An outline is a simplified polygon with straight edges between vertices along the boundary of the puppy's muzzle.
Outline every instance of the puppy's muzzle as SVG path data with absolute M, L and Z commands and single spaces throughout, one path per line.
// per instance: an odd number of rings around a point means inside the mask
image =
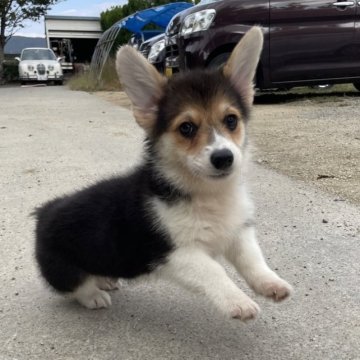
M 232 165 L 234 161 L 234 156 L 232 152 L 230 150 L 226 149 L 221 149 L 223 150 L 217 150 L 213 152 L 210 158 L 211 164 L 218 170 L 229 170 Z

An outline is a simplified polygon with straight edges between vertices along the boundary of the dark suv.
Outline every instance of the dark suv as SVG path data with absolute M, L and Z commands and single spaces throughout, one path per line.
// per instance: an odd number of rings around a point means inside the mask
M 264 33 L 264 47 L 259 65 L 256 79 L 257 87 L 264 89 L 271 88 L 285 88 L 294 86 L 352 82 L 360 91 L 360 0 L 345 1 L 329 0 L 217 0 L 206 0 L 197 5 L 176 15 L 168 25 L 165 42 L 166 46 L 166 72 L 169 76 L 174 72 L 199 67 L 220 67 L 226 60 L 236 44 L 251 26 L 260 24 Z

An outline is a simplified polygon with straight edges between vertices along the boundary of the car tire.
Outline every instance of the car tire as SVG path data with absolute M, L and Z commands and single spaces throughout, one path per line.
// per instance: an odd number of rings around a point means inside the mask
M 360 90 L 360 82 L 354 82 L 353 85 L 359 92 Z
M 219 68 L 223 66 L 229 58 L 231 54 L 230 52 L 225 52 L 227 53 L 223 53 L 216 56 L 209 62 L 208 67 L 211 68 Z
M 55 81 L 55 85 L 59 85 L 59 86 L 63 85 L 63 80 L 57 80 L 59 81 Z

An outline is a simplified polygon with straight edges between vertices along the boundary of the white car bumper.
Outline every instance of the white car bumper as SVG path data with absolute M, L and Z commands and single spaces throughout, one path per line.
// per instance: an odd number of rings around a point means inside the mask
M 19 79 L 22 81 L 46 81 L 59 80 L 63 80 L 63 75 L 61 74 L 44 74 L 46 75 L 32 74 L 27 73 L 19 75 Z

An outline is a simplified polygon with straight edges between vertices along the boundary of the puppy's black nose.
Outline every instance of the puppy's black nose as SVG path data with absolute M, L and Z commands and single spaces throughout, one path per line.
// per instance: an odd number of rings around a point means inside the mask
M 233 154 L 230 150 L 226 149 L 221 149 L 223 150 L 218 150 L 213 153 L 210 158 L 211 162 L 215 168 L 219 170 L 223 170 L 227 169 L 232 165 L 234 158 Z

